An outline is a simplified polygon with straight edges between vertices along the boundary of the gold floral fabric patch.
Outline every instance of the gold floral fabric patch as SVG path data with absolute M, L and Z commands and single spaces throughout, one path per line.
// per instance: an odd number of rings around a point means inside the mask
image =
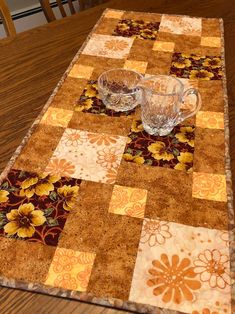
M 109 211 L 110 212 L 116 214 L 125 215 L 138 218 L 144 218 L 144 214 L 147 195 L 147 190 L 117 185 L 115 185 L 113 189 L 112 197 L 110 202 Z
M 47 278 L 45 284 L 48 285 L 59 288 L 78 291 L 86 291 L 89 280 L 95 257 L 95 253 L 74 251 L 70 249 L 61 248 L 57 248 L 51 264 Z
M 41 123 L 43 123 L 54 126 L 67 127 L 72 117 L 73 113 L 73 111 L 59 108 L 49 107 L 42 118 Z
M 176 126 L 170 134 L 166 136 L 156 136 L 150 135 L 144 130 L 140 120 L 138 120 L 133 122 L 129 136 L 128 134 L 129 139 L 127 143 L 123 157 L 125 161 L 134 162 L 141 165 L 142 164 L 171 168 L 178 170 L 192 171 L 194 147 L 194 140 L 195 136 L 194 132 L 195 128 L 192 126 Z
M 229 250 L 227 244 L 228 232 L 221 231 L 213 229 L 200 228 L 164 221 L 157 219 L 144 219 L 140 240 L 139 249 L 135 266 L 129 300 L 145 304 L 157 305 L 160 307 L 187 313 L 191 313 L 196 310 L 199 313 L 221 313 L 216 311 L 221 307 L 225 310 L 224 313 L 230 313 L 230 277 Z M 203 309 L 210 307 L 211 312 L 207 312 Z M 208 296 L 205 302 L 205 295 Z
M 170 74 L 179 77 L 184 78 L 204 80 L 222 80 L 222 70 L 221 57 L 205 56 L 199 56 L 192 54 L 185 54 L 176 52 L 178 53 L 173 53 Z
M 87 113 L 97 114 L 109 116 L 114 117 L 127 116 L 133 114 L 135 111 L 135 109 L 123 112 L 117 112 L 113 110 L 107 108 L 100 98 L 97 85 L 97 81 L 95 80 L 89 80 L 80 98 L 77 102 L 75 106 L 75 111 Z
M 86 66 L 81 64 L 75 64 L 72 68 L 68 75 L 69 76 L 75 78 L 79 78 L 90 79 L 91 76 L 94 69 L 94 68 L 90 66 Z
M 129 37 L 152 40 L 156 40 L 157 39 L 157 35 L 160 23 L 158 22 L 145 22 L 142 20 L 122 19 L 124 20 L 120 20 L 114 31 L 113 35 L 121 36 L 125 37 Z
M 196 116 L 196 126 L 203 128 L 218 129 L 224 129 L 224 113 L 220 112 L 203 111 L 199 111 Z
M 79 193 L 79 188 L 81 180 L 46 174 L 39 174 L 15 170 L 11 170 L 6 178 L 0 186 L 0 235 L 7 237 L 14 238 L 55 246 L 57 245 L 59 236 L 62 231 L 68 215 L 73 208 L 74 203 Z

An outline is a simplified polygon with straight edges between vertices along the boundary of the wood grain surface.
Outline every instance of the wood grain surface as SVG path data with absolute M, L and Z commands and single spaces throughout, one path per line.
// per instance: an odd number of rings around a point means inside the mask
M 235 52 L 235 15 L 234 0 L 150 0 L 146 1 L 140 0 L 114 0 L 72 16 L 17 35 L 14 39 L 7 38 L 0 41 L 0 106 L 1 110 L 0 123 L 0 171 L 2 170 L 22 140 L 33 121 L 37 116 L 74 56 L 106 7 L 112 8 L 141 11 L 209 17 L 220 17 L 224 18 L 225 34 L 226 63 L 230 121 L 230 138 L 233 179 L 235 172 Z M 54 297 L 4 288 L 0 288 L 0 313 L 27 313 L 53 313 L 94 313 L 111 314 L 124 312 L 67 300 Z

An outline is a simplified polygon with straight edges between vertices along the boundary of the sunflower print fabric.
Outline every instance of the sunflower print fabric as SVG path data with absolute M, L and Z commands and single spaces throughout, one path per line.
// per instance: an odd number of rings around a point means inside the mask
M 220 57 L 206 56 L 199 56 L 191 54 L 191 55 L 180 53 L 174 53 L 172 59 L 170 74 L 179 77 L 184 78 L 206 80 L 222 80 L 222 74 L 221 59 Z
M 81 180 L 63 177 L 47 174 L 43 174 L 39 175 L 35 173 L 31 173 L 12 169 L 0 187 L 0 235 L 27 240 L 33 242 L 38 242 L 49 245 L 57 245 L 59 236 L 65 224 L 68 214 L 72 209 L 79 192 L 79 187 Z
M 125 148 L 124 159 L 129 162 L 134 162 L 138 164 L 144 164 L 169 168 L 191 172 L 193 164 L 194 142 L 195 135 L 194 132 L 195 127 L 189 126 L 176 126 L 170 134 L 166 136 L 156 136 L 150 135 L 144 131 L 143 127 L 139 119 L 132 124 L 131 133 L 128 135 L 129 141 Z
M 131 37 L 150 40 L 155 40 L 157 39 L 157 35 L 160 23 L 158 22 L 145 22 L 142 20 L 122 19 L 124 20 L 119 21 L 119 22 L 114 32 L 114 36 L 115 35 L 126 37 Z

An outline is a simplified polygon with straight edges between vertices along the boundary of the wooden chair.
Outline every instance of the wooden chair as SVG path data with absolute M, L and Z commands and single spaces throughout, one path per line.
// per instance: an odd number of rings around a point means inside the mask
M 44 12 L 46 18 L 48 22 L 52 22 L 52 21 L 56 20 L 56 18 L 52 9 L 50 5 L 50 1 L 48 0 L 39 0 L 42 8 Z M 83 10 L 87 8 L 92 6 L 94 4 L 98 4 L 104 1 L 96 0 L 77 0 L 79 5 L 80 10 Z M 56 0 L 58 7 L 63 18 L 67 16 L 65 10 L 63 6 L 62 0 Z M 73 0 L 67 0 L 71 14 L 75 14 L 75 8 L 73 2 Z
M 9 10 L 5 0 L 0 0 L 0 17 L 2 20 L 6 34 L 8 35 L 6 36 L 15 36 L 16 34 L 16 30 Z

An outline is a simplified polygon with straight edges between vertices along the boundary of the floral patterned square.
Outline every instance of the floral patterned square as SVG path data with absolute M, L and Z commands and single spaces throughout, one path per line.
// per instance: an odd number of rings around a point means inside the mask
M 132 123 L 131 131 L 128 136 L 129 139 L 127 143 L 123 157 L 127 162 L 134 162 L 138 164 L 144 164 L 152 166 L 157 166 L 192 172 L 194 147 L 194 140 L 195 136 L 194 132 L 195 128 L 192 126 L 176 126 L 170 134 L 166 136 L 153 136 L 144 131 L 141 121 L 137 120 Z
M 153 50 L 155 51 L 172 52 L 174 51 L 175 43 L 173 42 L 167 42 L 159 41 L 155 41 L 153 46 Z
M 124 20 L 120 20 L 113 34 L 118 36 L 129 37 L 152 40 L 156 40 L 157 39 L 157 35 L 160 23 L 158 22 L 144 22 L 143 20 L 123 19 Z
M 69 176 L 76 178 L 97 182 L 113 184 L 115 181 L 117 174 L 117 170 L 120 164 L 123 152 L 126 144 L 127 138 L 122 136 L 111 135 L 100 133 L 95 133 L 67 128 L 64 133 L 45 170 L 47 172 L 51 174 L 60 174 L 65 173 Z
M 222 66 L 220 57 L 206 56 L 199 56 L 192 54 L 174 53 L 172 57 L 172 61 L 171 65 L 170 74 L 182 78 L 188 78 L 194 80 L 194 79 L 205 80 L 222 80 Z
M 196 116 L 196 126 L 203 128 L 218 129 L 224 129 L 224 113 L 220 112 L 203 111 L 199 111 Z
M 127 116 L 133 114 L 135 111 L 135 109 L 123 112 L 117 112 L 113 110 L 107 108 L 100 98 L 98 91 L 97 82 L 96 80 L 89 80 L 80 98 L 77 102 L 75 106 L 75 111 L 83 112 L 86 113 L 99 114 L 114 117 Z
M 16 170 L 11 170 L 6 178 L 0 186 L 0 235 L 2 236 L 30 241 L 55 246 L 57 245 L 59 236 L 62 231 L 69 213 L 72 209 L 79 192 L 80 180 L 53 175 L 32 173 Z
M 84 49 L 82 53 L 88 55 L 101 56 L 109 58 L 114 58 L 121 59 L 126 58 L 130 50 L 134 39 L 132 38 L 124 38 L 120 36 L 115 36 L 115 37 L 107 35 L 94 34 L 90 39 Z
M 105 14 L 104 16 L 107 18 L 110 18 L 119 19 L 123 16 L 124 12 L 125 11 L 113 10 L 108 10 Z
M 201 37 L 201 44 L 202 46 L 215 47 L 221 47 L 221 41 L 220 37 Z
M 89 281 L 95 257 L 95 253 L 85 252 L 81 252 L 63 248 L 57 248 L 50 267 L 45 284 L 51 286 L 64 289 L 84 292 L 87 288 Z
M 226 183 L 226 179 L 225 175 L 217 174 L 201 173 L 197 172 L 193 172 L 193 181 L 192 192 L 192 196 L 196 198 L 211 200 L 216 201 L 226 202 L 227 200 Z
M 147 190 L 137 188 L 127 187 L 118 185 L 114 185 L 113 191 L 111 199 L 109 208 L 109 212 L 116 214 L 123 215 L 125 215 L 138 218 L 144 218 L 145 206 L 147 198 Z
M 144 74 L 146 70 L 148 63 L 143 61 L 130 60 L 126 60 L 124 66 L 125 69 L 130 69 L 138 72 Z
M 230 295 L 231 291 L 230 280 L 229 250 L 228 243 L 228 232 L 219 230 L 193 227 L 175 223 L 163 221 L 156 219 L 144 219 L 130 293 L 129 300 L 136 302 L 160 307 L 183 312 L 196 314 L 207 313 L 231 313 L 230 300 Z
M 68 110 L 59 108 L 49 107 L 43 116 L 41 120 L 41 123 L 44 123 L 50 125 L 63 127 L 67 127 L 72 117 L 73 113 L 73 111 Z
M 86 66 L 81 64 L 75 64 L 70 71 L 68 75 L 69 76 L 75 78 L 79 78 L 90 79 L 91 76 L 94 69 L 94 68 L 90 66 Z
M 182 35 L 199 36 L 201 36 L 202 25 L 202 21 L 201 18 L 195 18 L 183 16 L 163 15 L 162 17 L 159 31 L 161 32 L 165 32 L 170 33 Z

